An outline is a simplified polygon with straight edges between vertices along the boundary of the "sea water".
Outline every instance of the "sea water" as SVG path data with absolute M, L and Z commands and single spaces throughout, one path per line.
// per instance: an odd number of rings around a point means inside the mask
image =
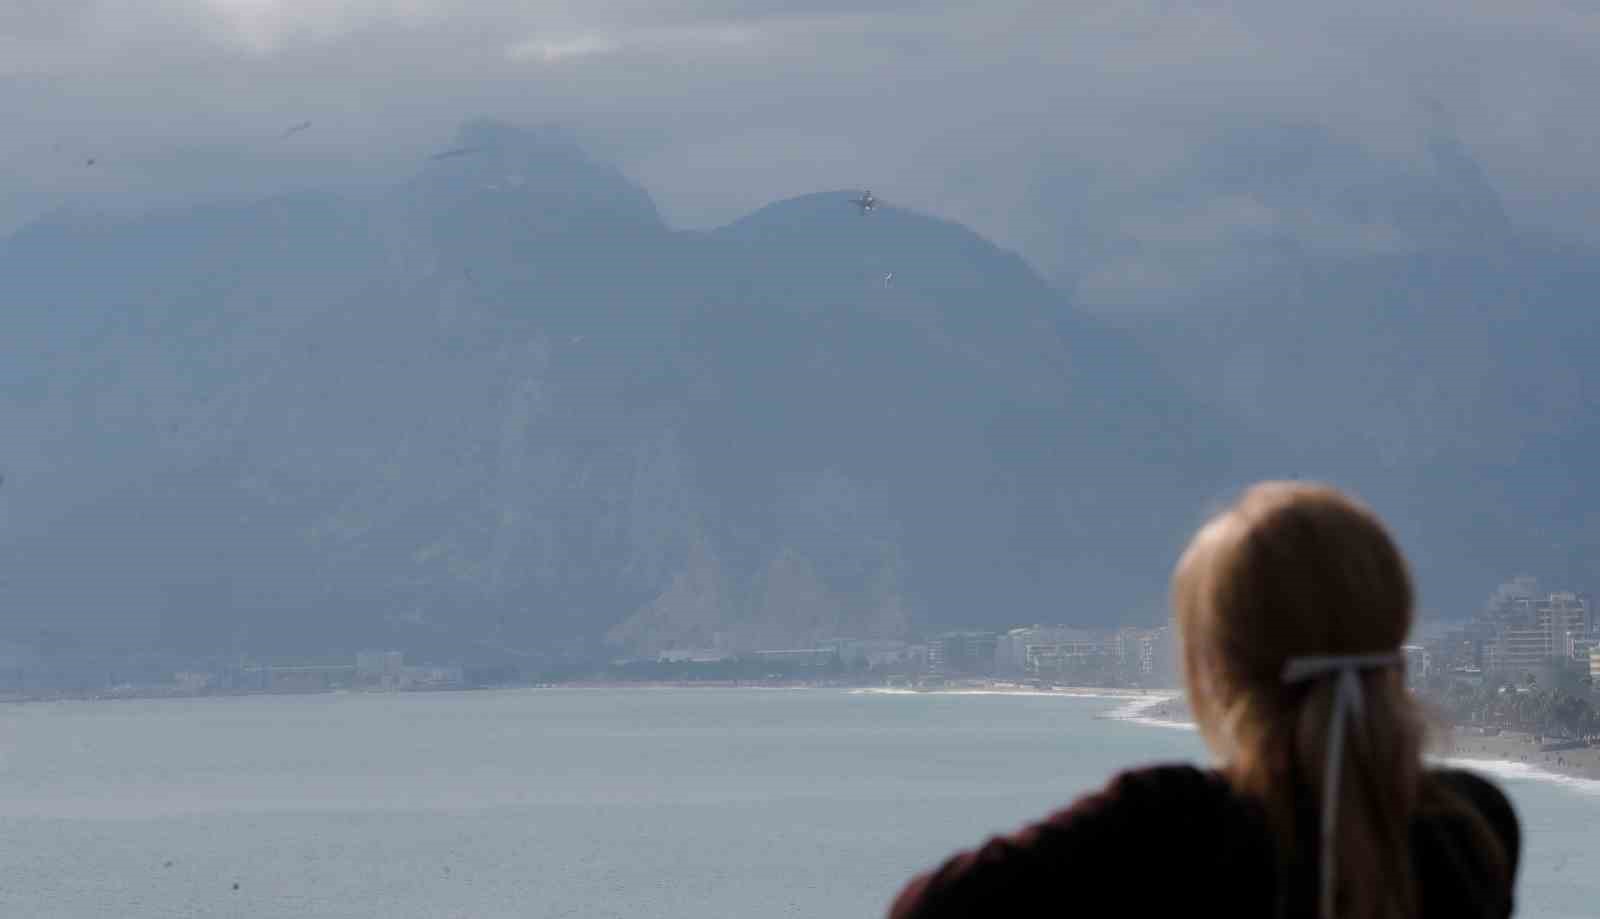
M 39 917 L 543 917 L 878 916 L 907 876 L 953 851 L 1042 815 L 1130 765 L 1204 757 L 1194 733 L 1105 717 L 1123 700 L 1051 696 L 709 689 L 569 689 L 398 695 L 343 695 L 13 705 L 0 708 L 0 915 Z M 1518 805 L 1527 836 L 1519 915 L 1552 919 L 1592 915 L 1600 896 L 1600 792 L 1593 783 L 1553 781 L 1522 768 L 1497 776 Z

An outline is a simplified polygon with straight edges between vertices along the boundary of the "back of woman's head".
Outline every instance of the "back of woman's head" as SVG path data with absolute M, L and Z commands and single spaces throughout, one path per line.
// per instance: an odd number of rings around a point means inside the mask
M 1317 836 L 1305 822 L 1320 801 L 1337 680 L 1325 679 L 1285 683 L 1285 665 L 1299 657 L 1398 654 L 1413 619 L 1413 590 L 1407 568 L 1393 540 L 1373 513 L 1332 488 L 1302 483 L 1265 483 L 1251 488 L 1243 498 L 1200 530 L 1180 561 L 1173 582 L 1174 609 L 1183 644 L 1184 668 L 1192 706 L 1206 739 L 1224 761 L 1226 774 L 1237 789 L 1264 802 L 1283 853 L 1306 857 L 1301 843 Z M 1417 807 L 1421 777 L 1422 722 L 1404 684 L 1403 667 L 1386 665 L 1361 671 L 1361 716 L 1348 721 L 1340 779 L 1334 852 L 1337 912 L 1348 919 L 1413 916 L 1416 903 L 1410 851 L 1410 824 Z

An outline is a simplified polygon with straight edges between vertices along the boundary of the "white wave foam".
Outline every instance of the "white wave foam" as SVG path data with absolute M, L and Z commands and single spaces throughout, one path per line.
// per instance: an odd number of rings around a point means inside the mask
M 982 696 L 1047 696 L 1086 699 L 1115 699 L 1123 703 L 1099 717 L 1170 730 L 1196 731 L 1193 722 L 1151 717 L 1143 713 L 1160 704 L 1181 697 L 1177 694 L 1152 694 L 1133 696 L 1125 692 L 1089 689 L 1038 690 L 1017 688 L 951 689 L 924 690 L 901 688 L 878 687 L 848 690 L 852 694 L 897 695 Z M 1500 779 L 1515 781 L 1533 781 L 1562 786 L 1586 795 L 1600 796 L 1600 780 L 1575 777 L 1544 769 L 1535 764 L 1502 760 L 1461 757 L 1430 757 L 1434 762 L 1458 768 L 1481 772 Z
M 1147 717 L 1132 717 L 1123 719 L 1129 723 L 1138 724 L 1143 726 L 1188 731 L 1198 730 L 1194 723 Z
M 1125 720 L 1140 716 L 1143 712 L 1159 704 L 1169 701 L 1174 697 L 1170 695 L 1162 695 L 1158 696 L 1149 696 L 1137 698 L 1127 701 L 1121 706 L 1107 713 L 1107 717 Z
M 1066 688 L 1045 690 L 1041 689 L 1018 688 L 922 689 L 879 687 L 848 689 L 849 694 L 892 695 L 985 696 L 1063 697 L 1083 699 L 1130 700 L 1142 706 L 1153 705 L 1173 697 L 1166 695 L 1135 695 L 1115 690 L 1080 689 Z
M 1534 764 L 1504 760 L 1463 757 L 1437 757 L 1432 760 L 1456 768 L 1485 773 L 1496 778 L 1513 781 L 1535 781 L 1562 786 L 1589 795 L 1600 796 L 1600 780 L 1571 776 L 1548 770 Z
M 1178 694 L 1165 694 L 1165 695 L 1145 697 L 1132 700 L 1102 716 L 1106 718 L 1151 727 L 1158 727 L 1167 729 L 1194 730 L 1195 726 L 1189 722 L 1149 716 L 1144 713 L 1162 703 L 1179 698 Z
M 975 689 L 937 689 L 923 690 L 904 688 L 874 687 L 848 690 L 849 694 L 878 695 L 995 696 L 1059 697 L 1081 699 L 1116 700 L 1124 703 L 1096 717 L 1152 727 L 1190 731 L 1197 729 L 1191 722 L 1145 716 L 1144 712 L 1157 705 L 1181 697 L 1174 693 L 1141 694 L 1135 695 L 1126 691 L 1068 688 L 1049 690 L 993 688 Z

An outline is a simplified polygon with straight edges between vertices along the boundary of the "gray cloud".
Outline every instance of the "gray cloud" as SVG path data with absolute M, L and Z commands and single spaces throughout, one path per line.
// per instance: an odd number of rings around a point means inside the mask
M 0 108 L 15 115 L 0 142 L 0 227 L 52 207 L 184 196 L 183 171 L 151 166 L 178 148 L 197 146 L 238 157 L 241 190 L 405 170 L 470 115 L 568 123 L 650 188 L 671 220 L 688 226 L 718 223 L 781 196 L 828 187 L 871 186 L 890 200 L 969 222 L 1096 298 L 1112 300 L 1160 277 L 1181 287 L 1187 268 L 1276 239 L 1337 251 L 1422 245 L 1438 225 L 1391 201 L 1422 188 L 1436 197 L 1454 194 L 1428 144 L 1442 129 L 1431 104 L 1449 113 L 1448 131 L 1482 168 L 1486 184 L 1516 224 L 1579 236 L 1594 233 L 1589 216 L 1600 201 L 1593 156 L 1600 134 L 1584 90 L 1600 81 L 1600 16 L 1567 3 L 1417 2 L 1179 4 L 1160 2 L 800 4 L 774 0 L 557 0 L 532 4 L 507 0 L 147 0 L 139 5 L 90 0 L 9 3 L 0 14 Z M 1264 150 L 1276 152 L 1243 178 L 1228 171 Z M 282 128 L 306 118 L 316 126 L 284 143 Z

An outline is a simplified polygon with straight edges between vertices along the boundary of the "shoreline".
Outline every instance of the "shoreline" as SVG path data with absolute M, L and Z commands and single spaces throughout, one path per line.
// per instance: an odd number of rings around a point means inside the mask
M 402 695 L 466 692 L 567 689 L 614 690 L 704 689 L 831 690 L 864 695 L 976 695 L 1055 696 L 1069 698 L 1115 700 L 1122 703 L 1096 716 L 1156 728 L 1193 731 L 1197 729 L 1181 690 L 1083 686 L 1032 686 L 1022 683 L 977 681 L 925 687 L 867 686 L 843 682 L 633 681 L 592 680 L 504 687 L 435 687 L 400 690 L 351 690 L 311 693 L 235 692 L 222 693 L 30 697 L 0 698 L 0 704 L 218 699 L 310 695 Z M 1517 732 L 1475 733 L 1459 728 L 1442 728 L 1437 731 L 1425 755 L 1434 762 L 1464 768 L 1478 768 L 1502 778 L 1528 779 L 1578 785 L 1600 793 L 1600 746 L 1541 751 L 1539 738 Z
M 1165 697 L 1142 703 L 1131 703 L 1109 713 L 1107 717 L 1151 727 L 1193 731 L 1197 729 L 1182 693 L 1178 691 L 1170 691 Z
M 1125 699 L 1152 704 L 1167 701 L 1174 697 L 1174 691 L 1168 690 L 1083 686 L 1057 686 L 1039 687 L 1022 684 L 997 682 L 989 684 L 954 685 L 922 688 L 885 686 L 851 687 L 848 692 L 860 694 L 903 695 L 988 695 L 1057 696 L 1076 698 Z
M 881 694 L 1051 695 L 1085 698 L 1167 700 L 1175 696 L 1177 690 L 1082 686 L 1039 686 L 1003 681 L 953 681 L 939 685 L 899 686 L 841 680 L 595 680 L 496 685 L 436 685 L 399 688 L 345 687 L 311 690 L 265 690 L 259 689 L 189 692 L 165 690 L 93 693 L 0 694 L 0 705 L 19 705 L 43 703 L 149 701 L 357 695 L 419 695 L 423 694 L 552 690 L 760 689 L 773 690 L 816 689 Z
M 1566 783 L 1583 783 L 1600 791 L 1600 748 L 1592 747 L 1552 751 L 1541 751 L 1539 739 L 1530 735 L 1508 732 L 1488 736 L 1468 733 L 1457 729 L 1434 745 L 1428 756 L 1437 761 L 1463 767 L 1484 766 L 1498 776 L 1531 778 Z
M 1490 735 L 1474 733 L 1462 728 L 1439 728 L 1425 755 L 1432 762 L 1459 768 L 1478 769 L 1500 778 L 1524 779 L 1582 786 L 1589 790 L 1600 791 L 1600 746 L 1563 750 L 1542 751 L 1539 738 L 1524 733 L 1504 732 Z M 1174 694 L 1170 699 L 1141 706 L 1128 706 L 1110 713 L 1108 717 L 1154 727 L 1197 730 L 1183 696 Z

